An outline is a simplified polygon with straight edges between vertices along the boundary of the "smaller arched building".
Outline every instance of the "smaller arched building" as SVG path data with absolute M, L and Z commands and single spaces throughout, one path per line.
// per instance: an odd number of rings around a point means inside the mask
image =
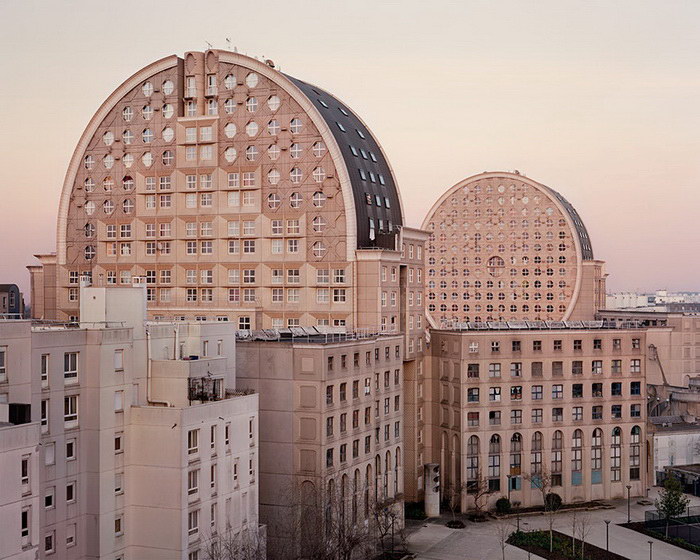
M 497 322 L 518 320 L 549 321 L 592 319 L 596 310 L 603 307 L 605 291 L 603 263 L 595 260 L 587 230 L 573 206 L 558 192 L 520 174 L 501 172 L 486 172 L 460 181 L 442 195 L 429 211 L 423 223 L 423 229 L 431 233 L 426 253 L 427 311 L 433 326 L 464 322 Z

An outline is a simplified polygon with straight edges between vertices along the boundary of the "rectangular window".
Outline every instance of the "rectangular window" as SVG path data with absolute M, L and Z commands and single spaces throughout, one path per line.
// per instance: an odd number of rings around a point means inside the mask
M 78 419 L 78 395 L 73 395 L 64 397 L 64 423 L 77 423 Z
M 198 441 L 199 429 L 188 430 L 188 454 L 194 454 L 198 452 Z
M 562 399 L 563 397 L 563 385 L 559 384 L 556 384 L 552 386 L 552 398 L 555 399 Z
M 64 355 L 64 379 L 76 379 L 78 375 L 78 352 L 65 352 Z M 4 365 L 4 356 L 2 359 Z
M 467 365 L 467 378 L 479 378 L 479 364 L 477 363 L 471 363 Z

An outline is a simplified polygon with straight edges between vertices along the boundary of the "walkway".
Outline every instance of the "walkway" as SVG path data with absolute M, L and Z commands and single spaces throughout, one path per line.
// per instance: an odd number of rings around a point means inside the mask
M 450 529 L 444 526 L 449 517 L 421 523 L 409 521 L 407 525 L 409 530 L 408 549 L 417 554 L 417 560 L 502 560 L 498 526 L 500 522 L 472 523 L 467 521 L 465 529 Z M 605 549 L 606 531 L 604 520 L 610 518 L 609 534 L 610 550 L 634 560 L 645 560 L 649 558 L 649 540 L 653 540 L 653 560 L 699 560 L 699 555 L 617 525 L 627 521 L 627 500 L 613 502 L 616 508 L 586 512 L 577 511 L 577 516 L 589 515 L 590 530 L 585 541 Z M 542 515 L 521 516 L 521 530 L 547 529 L 547 518 Z M 555 530 L 571 535 L 572 513 L 561 513 L 556 516 Z M 505 560 L 525 560 L 529 557 L 524 550 L 506 545 Z M 654 506 L 640 506 L 633 498 L 631 506 L 631 517 L 634 522 L 644 520 L 644 512 Z M 700 505 L 700 498 L 691 497 L 691 505 Z M 657 495 L 657 489 L 652 489 L 649 498 L 652 502 Z M 512 524 L 511 530 L 515 530 L 516 519 L 512 518 L 507 521 Z M 531 555 L 534 560 L 540 557 Z

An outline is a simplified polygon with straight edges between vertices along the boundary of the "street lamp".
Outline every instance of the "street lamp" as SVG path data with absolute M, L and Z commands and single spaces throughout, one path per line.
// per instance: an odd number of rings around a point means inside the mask
M 606 551 L 609 551 L 609 525 L 611 521 L 612 520 L 606 519 L 604 521 L 606 525 Z
M 653 560 L 653 548 L 652 550 L 653 545 L 653 541 L 651 540 L 648 541 L 649 545 L 649 559 L 652 560 Z
M 628 501 L 627 507 L 628 505 L 627 510 L 628 515 L 627 518 L 627 523 L 631 523 L 630 508 L 630 496 L 631 486 L 629 483 L 627 486 L 626 484 L 627 492 L 627 503 Z

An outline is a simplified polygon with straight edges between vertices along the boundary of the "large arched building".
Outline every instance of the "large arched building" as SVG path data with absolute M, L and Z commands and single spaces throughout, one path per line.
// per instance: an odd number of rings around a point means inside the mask
M 603 263 L 594 259 L 590 239 L 581 218 L 571 204 L 556 191 L 518 173 L 486 172 L 460 181 L 441 196 L 426 216 L 422 227 L 431 233 L 426 252 L 427 296 L 427 312 L 433 326 L 442 327 L 466 322 L 551 321 L 593 319 L 596 311 L 602 307 L 605 293 Z
M 150 317 L 165 319 L 230 320 L 242 329 L 324 325 L 399 330 L 401 321 L 399 290 L 402 243 L 420 243 L 421 235 L 404 227 L 401 200 L 390 165 L 371 131 L 353 111 L 328 92 L 275 70 L 274 64 L 227 51 L 212 50 L 163 58 L 137 72 L 114 91 L 93 116 L 76 147 L 63 184 L 58 217 L 56 254 L 39 256 L 43 266 L 31 267 L 35 316 L 63 320 L 79 318 L 79 281 L 88 275 L 93 285 L 130 285 L 136 280 L 146 282 Z M 387 295 L 381 296 L 376 280 L 381 275 Z M 370 282 L 372 291 L 362 290 L 363 282 Z

